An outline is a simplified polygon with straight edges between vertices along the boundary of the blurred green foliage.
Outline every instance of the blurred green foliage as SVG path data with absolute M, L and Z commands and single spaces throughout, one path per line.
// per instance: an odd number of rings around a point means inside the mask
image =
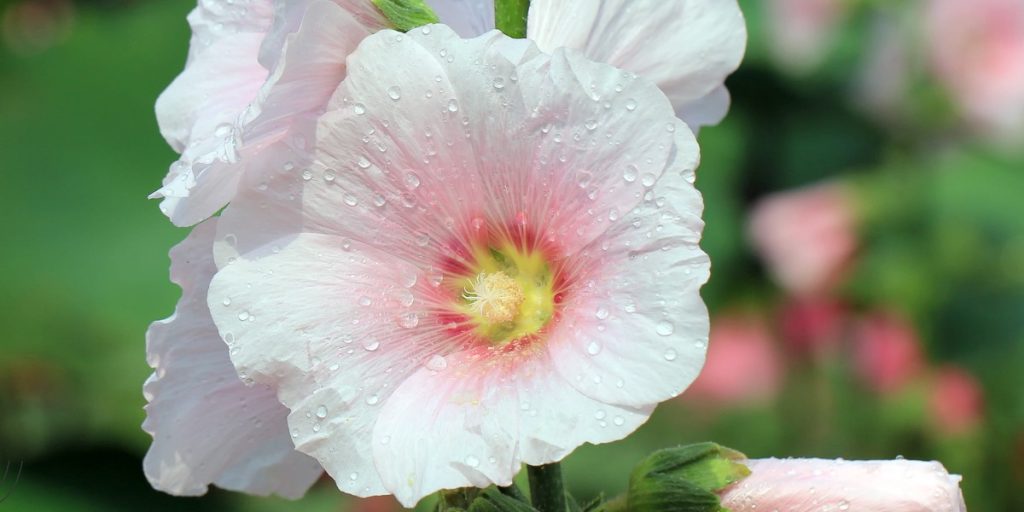
M 836 177 L 856 184 L 863 208 L 862 251 L 841 296 L 855 307 L 894 306 L 914 320 L 932 363 L 951 362 L 971 370 L 985 386 L 986 414 L 982 428 L 961 436 L 940 436 L 923 423 L 927 391 L 920 382 L 897 395 L 879 397 L 858 385 L 846 357 L 822 362 L 792 361 L 780 396 L 766 404 L 711 410 L 687 403 L 666 403 L 638 433 L 619 443 L 580 449 L 564 464 L 568 482 L 582 498 L 625 490 L 632 465 L 657 448 L 710 439 L 754 456 L 906 457 L 942 460 L 952 472 L 962 472 L 970 511 L 1024 510 L 1024 397 L 1024 202 L 1024 158 L 979 142 L 935 143 L 930 128 L 917 132 L 879 122 L 856 108 L 848 98 L 853 65 L 866 43 L 863 12 L 846 25 L 830 58 L 814 73 L 795 75 L 779 70 L 768 55 L 760 5 L 743 1 L 752 30 L 746 65 L 729 80 L 734 107 L 724 124 L 701 132 L 703 159 L 698 184 L 705 196 L 707 229 L 704 244 L 715 266 L 704 294 L 713 312 L 741 305 L 771 312 L 781 297 L 748 246 L 745 231 L 750 204 L 765 194 Z M 167 281 L 167 249 L 186 234 L 170 225 L 147 195 L 156 188 L 175 155 L 159 136 L 153 112 L 154 99 L 182 68 L 189 34 L 184 17 L 194 4 L 188 0 L 76 3 L 67 33 L 29 52 L 0 44 L 0 155 L 0 218 L 6 231 L 0 264 L 0 463 L 25 461 L 19 482 L 12 488 L 15 467 L 0 486 L 3 510 L 340 510 L 353 503 L 324 481 L 300 502 L 245 497 L 215 490 L 203 498 L 171 498 L 149 489 L 139 462 L 150 438 L 138 428 L 143 419 L 141 385 L 150 372 L 145 363 L 143 334 L 149 322 L 169 315 L 179 291 Z M 926 104 L 934 119 L 949 119 L 949 111 L 929 93 Z M 18 2 L 2 2 L 1 12 Z

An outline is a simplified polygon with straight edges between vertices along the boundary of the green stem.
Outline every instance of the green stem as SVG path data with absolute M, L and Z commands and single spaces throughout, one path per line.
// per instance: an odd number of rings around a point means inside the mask
M 495 0 L 495 25 L 497 29 L 512 38 L 526 38 L 527 20 L 530 0 Z
M 560 463 L 553 463 L 548 465 L 538 466 L 528 466 L 527 469 L 532 502 L 535 508 L 542 512 L 567 512 L 567 507 L 562 478 Z
M 499 492 L 505 495 L 526 503 L 530 502 L 528 498 L 526 497 L 515 483 L 513 483 L 506 487 L 498 487 Z

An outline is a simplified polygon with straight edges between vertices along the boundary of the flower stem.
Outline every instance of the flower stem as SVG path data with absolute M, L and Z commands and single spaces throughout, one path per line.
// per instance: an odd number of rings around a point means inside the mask
M 495 0 L 495 25 L 497 29 L 512 38 L 526 38 L 527 22 L 530 0 Z
M 567 512 L 567 507 L 562 478 L 560 463 L 553 463 L 541 466 L 528 466 L 527 469 L 532 502 L 535 508 L 542 512 Z

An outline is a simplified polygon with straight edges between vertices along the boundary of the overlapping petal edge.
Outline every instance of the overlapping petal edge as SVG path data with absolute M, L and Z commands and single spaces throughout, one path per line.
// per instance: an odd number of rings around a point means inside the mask
M 465 41 L 445 26 L 434 25 L 402 34 L 386 30 L 368 38 L 348 60 L 349 73 L 312 131 L 292 133 L 311 145 L 284 140 L 270 148 L 244 178 L 238 197 L 221 215 L 215 251 L 219 268 L 208 297 L 213 317 L 241 376 L 272 387 L 291 412 L 288 421 L 296 448 L 318 459 L 343 491 L 362 496 L 391 493 L 408 506 L 437 489 L 509 483 L 522 463 L 541 464 L 559 460 L 580 444 L 620 440 L 644 422 L 657 403 L 680 393 L 697 376 L 706 350 L 708 317 L 698 291 L 709 275 L 708 259 L 699 248 L 701 199 L 692 185 L 699 152 L 689 127 L 677 119 L 667 98 L 650 82 L 566 50 L 543 54 L 531 43 L 494 32 Z M 541 247 L 564 274 L 565 294 L 540 343 L 491 345 L 454 327 L 450 314 L 452 262 L 466 258 L 468 241 L 511 230 Z
M 322 470 L 316 461 L 296 451 L 288 435 L 286 419 L 287 409 L 279 403 L 273 390 L 265 386 L 248 387 L 238 377 L 230 361 L 227 347 L 220 338 L 210 316 L 206 301 L 208 286 L 216 270 L 212 251 L 216 221 L 212 219 L 197 226 L 189 236 L 172 250 L 171 279 L 182 287 L 182 296 L 171 318 L 152 323 L 147 333 L 147 359 L 155 371 L 144 386 L 147 416 L 142 428 L 153 436 L 153 442 L 144 459 L 145 473 L 154 488 L 176 495 L 202 495 L 212 483 L 222 488 L 262 495 L 276 494 L 297 499 L 321 476 Z
M 369 0 L 224 1 L 203 0 L 188 18 L 194 32 L 186 68 L 157 101 L 157 115 L 163 135 L 182 157 L 172 165 L 162 187 L 151 196 L 162 199 L 161 209 L 176 225 L 190 226 L 221 210 L 233 197 L 249 160 L 257 159 L 265 147 L 283 138 L 293 123 L 300 123 L 325 102 L 332 89 L 345 76 L 345 59 L 363 37 L 388 25 Z M 535 0 L 530 8 L 528 36 L 547 52 L 559 47 L 579 49 L 588 57 L 648 76 L 667 93 L 678 113 L 693 129 L 720 121 L 729 107 L 729 96 L 721 82 L 739 65 L 746 43 L 745 23 L 735 0 L 599 0 Z M 488 2 L 431 1 L 443 21 L 452 24 L 462 36 L 475 36 L 493 28 L 493 6 Z

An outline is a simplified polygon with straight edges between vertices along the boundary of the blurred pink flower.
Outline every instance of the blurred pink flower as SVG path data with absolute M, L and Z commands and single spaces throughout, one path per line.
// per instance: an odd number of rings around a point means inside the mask
M 712 323 L 707 359 L 703 368 L 697 379 L 683 396 L 687 399 L 695 399 L 715 405 L 724 405 L 772 400 L 777 393 L 781 382 L 782 363 L 764 319 L 748 315 L 718 316 Z
M 240 376 L 274 388 L 290 411 L 288 422 L 295 448 L 316 458 L 344 492 L 364 496 L 392 493 L 406 507 L 438 489 L 510 483 L 523 463 L 538 465 L 560 460 L 581 444 L 611 442 L 634 432 L 660 402 L 678 396 L 697 376 L 706 352 L 709 316 L 698 291 L 709 275 L 709 260 L 699 247 L 703 202 L 693 185 L 700 148 L 664 93 L 648 80 L 562 49 L 546 55 L 531 42 L 493 32 L 465 40 L 445 25 L 430 25 L 406 32 L 382 31 L 366 38 L 348 58 L 348 73 L 309 132 L 297 132 L 308 144 L 269 148 L 218 220 L 217 271 L 207 301 Z
M 937 428 L 945 434 L 954 435 L 970 431 L 976 428 L 982 421 L 984 406 L 984 399 L 982 387 L 974 375 L 960 368 L 953 366 L 946 366 L 938 370 L 934 378 L 929 399 L 929 409 L 933 420 Z
M 793 298 L 784 303 L 779 313 L 779 320 L 784 344 L 798 354 L 824 355 L 837 346 L 841 340 L 842 332 L 847 315 L 847 308 L 835 299 L 823 296 L 810 296 Z
M 818 65 L 827 54 L 835 40 L 838 25 L 844 17 L 850 3 L 846 0 L 766 0 L 764 4 L 767 11 L 768 28 L 772 52 L 782 64 L 796 71 L 806 71 Z
M 750 475 L 722 493 L 722 505 L 734 512 L 967 512 L 959 486 L 960 476 L 950 475 L 940 463 L 897 459 L 889 461 L 855 461 L 812 459 L 752 459 L 744 462 L 751 471 Z
M 848 190 L 841 183 L 827 183 L 772 195 L 760 201 L 752 211 L 749 228 L 752 243 L 775 279 L 785 290 L 797 295 L 812 295 L 826 290 L 837 281 L 854 254 L 858 243 L 854 206 Z
M 859 322 L 854 333 L 854 352 L 856 369 L 867 386 L 880 393 L 886 393 L 898 391 L 920 373 L 924 365 L 922 358 L 920 342 L 913 326 L 908 320 L 894 313 L 884 312 L 872 314 Z
M 949 89 L 969 120 L 998 133 L 1017 134 L 1024 132 L 1024 0 L 930 0 L 925 15 L 931 61 L 936 73 Z

